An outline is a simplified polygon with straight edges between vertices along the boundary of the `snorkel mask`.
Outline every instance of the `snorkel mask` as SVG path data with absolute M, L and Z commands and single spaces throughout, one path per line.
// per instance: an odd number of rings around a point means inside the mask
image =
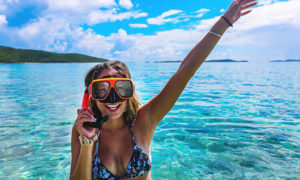
M 84 109 L 89 110 L 88 106 L 90 102 L 90 98 L 94 100 L 98 101 L 102 103 L 111 103 L 122 102 L 132 97 L 134 93 L 134 85 L 130 78 L 104 78 L 102 79 L 96 79 L 92 81 L 90 85 L 86 87 L 83 98 L 82 107 Z M 86 122 L 83 124 L 91 127 L 95 127 L 96 125 L 101 127 L 104 122 L 108 119 L 108 115 L 103 118 L 107 118 L 103 123 L 102 120 L 100 125 L 97 118 L 97 124 Z
M 92 81 L 89 87 L 89 92 L 92 99 L 100 101 L 102 103 L 109 103 L 122 102 L 132 97 L 134 93 L 134 85 L 132 81 L 130 79 L 126 78 L 106 78 L 102 79 L 97 79 Z

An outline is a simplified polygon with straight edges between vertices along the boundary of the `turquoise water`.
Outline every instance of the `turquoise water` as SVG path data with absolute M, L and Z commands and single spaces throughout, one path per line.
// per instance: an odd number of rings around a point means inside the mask
M 156 131 L 151 148 L 153 160 L 152 179 L 296 179 L 300 177 L 300 62 L 286 63 L 204 63 L 191 80 L 176 104 L 159 125 Z M 76 117 L 76 109 L 80 107 L 83 90 L 83 77 L 86 71 L 95 64 L 0 64 L 0 179 L 68 179 L 69 175 L 71 158 L 70 141 L 71 128 Z M 180 64 L 130 64 L 129 66 L 136 86 L 136 90 L 143 104 L 159 92 Z

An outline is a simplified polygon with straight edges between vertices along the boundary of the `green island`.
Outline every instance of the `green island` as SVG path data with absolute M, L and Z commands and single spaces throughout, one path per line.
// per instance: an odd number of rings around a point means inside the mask
M 269 62 L 300 62 L 300 60 L 292 59 L 288 59 L 286 60 L 273 60 Z
M 107 59 L 99 58 L 85 55 L 77 53 L 57 53 L 38 50 L 20 49 L 11 48 L 11 47 L 0 46 L 0 63 L 69 63 L 96 62 L 100 62 L 107 61 Z

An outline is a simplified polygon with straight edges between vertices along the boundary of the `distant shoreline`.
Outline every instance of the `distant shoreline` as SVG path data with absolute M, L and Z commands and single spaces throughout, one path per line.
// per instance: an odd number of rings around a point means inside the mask
M 218 60 L 207 60 L 203 62 L 214 63 L 247 63 L 250 61 L 244 60 L 239 60 L 225 59 L 222 59 Z M 265 61 L 268 62 L 273 62 L 271 63 L 276 62 L 300 62 L 300 60 L 295 60 L 290 59 L 286 60 L 277 60 Z M 182 61 L 177 60 L 173 61 L 169 60 L 171 61 L 154 61 L 153 63 L 181 63 Z M 147 61 L 146 63 L 152 63 L 152 62 Z
M 43 51 L 39 50 L 21 49 L 12 48 L 10 47 L 0 46 L 0 64 L 26 64 L 49 63 L 97 63 L 109 61 L 108 59 L 101 58 L 89 56 L 77 53 L 59 53 Z M 203 61 L 210 63 L 240 63 L 249 62 L 245 60 L 221 59 L 217 60 L 209 60 Z M 147 61 L 144 63 L 182 63 L 182 60 L 166 60 L 164 61 Z M 300 60 L 296 59 L 288 59 L 286 60 L 272 60 L 267 62 L 300 62 Z
M 218 60 L 207 60 L 203 62 L 210 62 L 214 63 L 223 62 L 221 63 L 226 62 L 235 62 L 233 63 L 240 62 L 249 62 L 246 60 L 239 60 L 225 59 L 222 59 Z M 182 61 L 177 60 L 175 61 L 154 61 L 154 63 L 181 63 Z
M 300 60 L 293 60 L 289 59 L 287 60 L 273 60 L 269 62 L 300 62 Z

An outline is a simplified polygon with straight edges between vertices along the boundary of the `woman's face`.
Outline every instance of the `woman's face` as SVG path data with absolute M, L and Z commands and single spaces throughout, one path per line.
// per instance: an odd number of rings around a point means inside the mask
M 122 102 L 110 103 L 102 103 L 98 101 L 96 101 L 97 106 L 100 111 L 102 112 L 103 116 L 106 115 L 108 115 L 110 119 L 116 119 L 121 118 L 127 106 L 127 100 L 126 100 Z M 120 78 L 122 78 L 122 76 L 118 75 L 117 71 L 113 69 L 103 71 L 97 78 L 99 79 L 102 78 L 109 76 L 112 76 Z

